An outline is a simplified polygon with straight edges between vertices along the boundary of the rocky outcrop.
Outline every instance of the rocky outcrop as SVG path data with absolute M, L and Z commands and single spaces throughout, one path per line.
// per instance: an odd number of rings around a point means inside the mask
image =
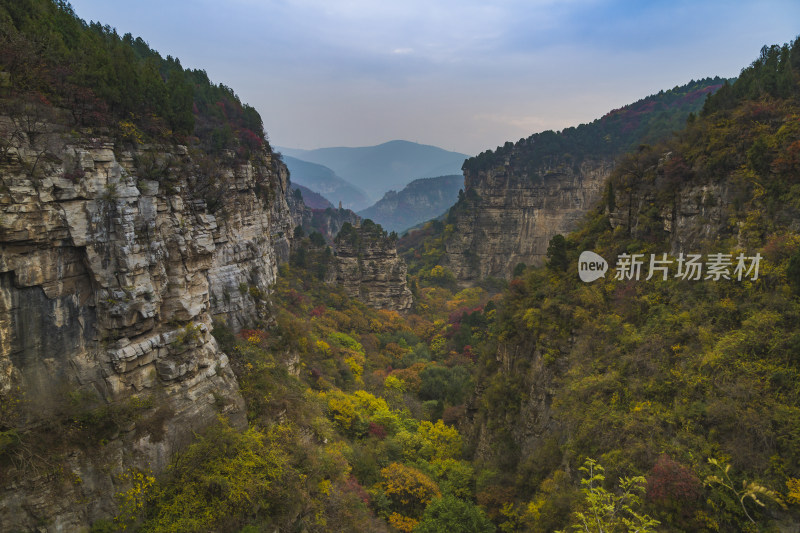
M 609 176 L 616 158 L 645 144 L 653 144 L 669 138 L 673 131 L 682 128 L 691 113 L 697 113 L 702 107 L 707 95 L 718 89 L 724 80 L 716 78 L 697 81 L 656 94 L 610 112 L 595 121 L 557 132 L 545 131 L 475 156 L 464 162 L 464 194 L 450 211 L 448 223 L 452 226 L 446 235 L 444 264 L 452 269 L 460 283 L 467 286 L 486 276 L 510 277 L 517 263 L 539 265 L 543 263 L 550 239 L 557 234 L 566 234 L 577 228 L 578 222 L 601 195 L 604 180 Z
M 311 209 L 292 195 L 289 200 L 293 224 L 304 231 L 296 233 L 293 229 L 293 239 L 296 243 L 297 252 L 306 257 L 306 251 L 310 252 L 311 261 L 317 261 L 313 266 L 305 263 L 310 259 L 303 259 L 301 263 L 310 268 L 321 269 L 320 276 L 326 283 L 342 285 L 350 296 L 359 299 L 371 307 L 404 311 L 409 310 L 412 303 L 412 296 L 406 280 L 407 269 L 404 260 L 397 255 L 395 236 L 390 238 L 382 228 L 369 220 L 363 220 L 350 209 Z M 314 232 L 320 233 L 335 252 L 335 257 L 330 261 L 330 250 L 325 252 L 325 243 L 314 244 L 307 239 L 302 243 L 297 240 Z
M 90 398 L 102 406 L 138 405 L 137 416 L 112 429 L 100 447 L 87 448 L 59 442 L 60 461 L 6 461 L 0 481 L 0 529 L 74 531 L 114 512 L 113 493 L 126 489 L 118 478 L 128 467 L 157 472 L 163 469 L 175 451 L 189 442 L 195 431 L 225 415 L 236 425 L 245 425 L 243 401 L 226 355 L 220 351 L 210 332 L 215 317 L 237 330 L 257 316 L 259 302 L 275 278 L 279 258 L 288 256 L 291 222 L 285 197 L 288 173 L 267 151 L 247 163 L 237 162 L 230 153 L 203 165 L 183 146 L 125 148 L 105 139 L 63 131 L 54 123 L 39 128 L 35 136 L 16 131 L 0 166 L 0 400 L 14 408 L 15 426 L 27 431 L 64 414 L 75 398 Z M 2 425 L 13 416 L 4 408 Z M 13 124 L 9 118 L 1 117 L 2 126 Z
M 410 310 L 412 303 L 412 294 L 406 283 L 407 268 L 405 263 L 396 253 L 396 239 L 388 237 L 380 226 L 366 220 L 359 227 L 346 223 L 335 239 L 335 247 L 336 253 L 334 282 L 344 287 L 349 295 L 361 300 L 371 307 L 401 311 Z
M 655 235 L 666 237 L 670 244 L 668 252 L 673 255 L 696 252 L 709 247 L 724 238 L 738 233 L 738 229 L 729 225 L 729 207 L 735 196 L 735 189 L 725 180 L 699 180 L 695 178 L 667 194 L 663 192 L 671 188 L 665 183 L 669 178 L 665 177 L 665 167 L 669 165 L 672 153 L 662 154 L 655 153 L 650 157 L 654 160 L 641 179 L 636 179 L 632 185 L 625 186 L 624 182 L 633 180 L 622 169 L 611 183 L 605 209 L 610 225 L 634 237 L 649 239 Z
M 454 273 L 460 282 L 468 284 L 489 276 L 509 278 L 516 264 L 539 265 L 543 263 L 550 239 L 557 234 L 566 234 L 575 229 L 591 205 L 601 197 L 603 183 L 612 170 L 612 163 L 602 160 L 584 162 L 577 168 L 565 163 L 548 165 L 533 171 L 514 165 L 509 156 L 501 166 L 473 172 L 465 169 L 465 192 L 450 211 L 447 223 L 451 226 L 446 240 L 444 262 Z

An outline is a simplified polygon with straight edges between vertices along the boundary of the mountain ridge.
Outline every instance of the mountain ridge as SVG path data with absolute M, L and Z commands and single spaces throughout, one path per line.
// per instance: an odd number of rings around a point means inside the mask
M 292 182 L 291 187 L 293 191 L 299 191 L 305 205 L 312 209 L 325 209 L 334 207 L 332 203 L 322 195 L 302 185 Z
M 360 209 L 369 204 L 370 200 L 366 192 L 338 175 L 331 169 L 323 165 L 298 159 L 292 156 L 281 154 L 281 158 L 289 170 L 292 182 L 304 186 L 321 195 L 337 207 L 340 201 L 342 206 L 349 209 Z
M 614 167 L 616 158 L 626 151 L 646 143 L 667 138 L 701 110 L 707 95 L 723 87 L 726 80 L 717 77 L 700 80 L 646 97 L 624 107 L 611 111 L 593 122 L 555 132 L 545 131 L 482 153 L 464 162 L 464 194 L 449 212 L 448 221 L 454 228 L 446 240 L 442 263 L 452 269 L 461 283 L 469 284 L 486 277 L 509 278 L 517 264 L 542 264 L 550 240 L 554 235 L 567 233 L 576 227 L 589 208 L 602 194 L 605 181 Z
M 306 150 L 282 147 L 278 149 L 284 154 L 302 160 L 326 166 L 348 182 L 365 190 L 374 202 L 381 198 L 384 193 L 390 190 L 399 190 L 415 179 L 425 178 L 460 173 L 462 164 L 469 156 L 461 153 L 449 151 L 435 146 L 400 140 L 395 140 L 373 146 L 357 147 L 331 147 Z
M 458 198 L 458 193 L 463 186 L 463 175 L 449 175 L 414 180 L 408 184 L 400 191 L 388 191 L 383 198 L 368 208 L 358 212 L 359 216 L 371 219 L 380 224 L 389 231 L 401 232 L 421 223 L 440 216 L 448 210 Z
M 800 498 L 800 390 L 796 387 L 800 306 L 800 186 L 800 123 L 800 37 L 789 45 L 765 47 L 756 62 L 706 100 L 699 115 L 668 140 L 625 154 L 608 177 L 604 191 L 573 232 L 550 241 L 544 266 L 518 269 L 494 318 L 492 338 L 485 344 L 477 388 L 462 425 L 478 460 L 503 471 L 490 490 L 499 492 L 512 485 L 505 504 L 517 506 L 519 520 L 526 520 L 526 501 L 536 506 L 529 530 L 542 533 L 569 527 L 566 508 L 582 508 L 574 466 L 601 462 L 612 478 L 646 474 L 646 511 L 667 531 L 785 531 L 797 527 Z M 692 281 L 680 275 L 680 259 L 684 253 L 698 253 L 704 269 L 719 255 L 734 259 L 725 278 L 715 279 L 710 269 Z M 646 279 L 647 263 L 639 276 L 625 276 L 620 258 L 631 254 L 668 259 L 668 275 Z M 585 284 L 578 275 L 580 253 L 587 250 L 618 260 L 604 278 Z M 758 274 L 734 275 L 737 254 L 761 262 Z M 765 499 L 758 504 L 743 499 L 733 486 L 754 486 Z

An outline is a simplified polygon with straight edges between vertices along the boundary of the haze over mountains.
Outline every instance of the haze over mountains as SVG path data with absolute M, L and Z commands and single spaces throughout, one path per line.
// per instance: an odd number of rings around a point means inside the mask
M 306 186 L 337 205 L 341 201 L 343 207 L 352 209 L 363 217 L 372 219 L 388 230 L 401 232 L 425 221 L 438 217 L 457 201 L 459 188 L 466 190 L 461 170 L 476 171 L 509 164 L 508 156 L 515 143 L 508 142 L 494 151 L 490 150 L 461 162 L 462 155 L 432 146 L 402 141 L 392 141 L 377 146 L 354 148 L 325 148 L 314 150 L 282 149 L 293 182 Z M 569 128 L 559 132 L 547 131 L 532 135 L 529 140 L 523 140 L 527 173 L 539 176 L 562 172 L 555 167 L 578 167 L 585 158 L 603 160 L 609 165 L 616 154 L 642 142 L 654 142 L 680 128 L 689 114 L 699 110 L 707 94 L 719 88 L 726 80 L 717 77 L 699 80 L 649 96 L 622 108 L 613 110 L 591 123 Z M 448 167 L 454 169 L 447 175 L 437 175 L 435 170 Z M 498 260 L 501 264 L 507 263 L 506 253 L 500 253 Z M 384 191 L 384 196 L 375 202 L 374 191 Z M 545 246 L 550 236 L 543 235 L 539 247 Z M 425 176 L 413 181 L 407 177 L 418 174 Z M 504 235 L 518 235 L 519 231 L 504 231 Z M 396 187 L 386 187 L 390 183 L 401 183 Z M 562 154 L 568 154 L 562 162 Z
M 351 209 L 360 209 L 368 206 L 371 202 L 366 192 L 340 177 L 331 169 L 325 166 L 298 159 L 284 154 L 283 160 L 289 170 L 292 183 L 302 185 L 319 194 L 335 205 L 341 201 L 343 207 Z
M 378 201 L 388 190 L 399 190 L 415 179 L 434 177 L 461 173 L 461 166 L 468 155 L 449 151 L 433 146 L 400 140 L 394 140 L 379 145 L 366 147 L 336 147 L 307 150 L 279 147 L 292 174 L 292 180 L 325 194 L 310 185 L 304 173 L 312 168 L 297 168 L 291 158 L 328 167 L 335 175 L 367 193 L 371 202 Z M 358 199 L 348 198 L 354 209 L 363 209 L 370 204 L 358 205 Z M 328 197 L 332 202 L 337 203 L 338 199 Z
M 380 224 L 388 231 L 401 232 L 421 223 L 437 217 L 446 212 L 458 199 L 458 192 L 464 185 L 463 176 L 459 174 L 449 175 L 415 180 L 399 191 L 388 191 L 383 198 L 368 208 L 358 212 L 360 216 L 371 219 Z
M 322 195 L 302 185 L 295 183 L 291 183 L 291 187 L 293 191 L 299 190 L 305 205 L 313 209 L 326 209 L 330 207 L 334 207 L 333 204 Z

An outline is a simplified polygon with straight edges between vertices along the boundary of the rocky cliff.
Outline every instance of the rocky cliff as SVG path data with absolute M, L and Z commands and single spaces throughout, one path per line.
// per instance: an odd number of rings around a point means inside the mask
M 695 253 L 710 250 L 726 241 L 742 244 L 747 240 L 739 225 L 733 224 L 731 203 L 744 203 L 748 193 L 730 180 L 702 176 L 688 168 L 680 155 L 676 156 L 663 145 L 656 149 L 646 148 L 621 159 L 614 169 L 606 172 L 606 180 L 593 188 L 592 201 L 562 227 L 613 234 L 615 241 L 664 242 L 660 250 L 674 258 L 680 253 Z M 563 438 L 564 425 L 553 405 L 554 397 L 564 394 L 559 387 L 559 370 L 564 372 L 563 362 L 595 352 L 595 339 L 581 332 L 571 321 L 559 338 L 543 342 L 528 331 L 511 343 L 499 343 L 493 357 L 496 372 L 524 390 L 511 414 L 496 412 L 486 398 L 486 384 L 479 384 L 476 393 L 467 406 L 467 414 L 460 428 L 471 440 L 476 456 L 484 460 L 488 458 L 506 465 L 523 458 L 536 457 L 536 461 L 546 462 L 555 456 L 554 443 Z M 514 428 L 501 444 L 493 433 L 502 423 Z M 553 312 L 553 308 L 537 309 L 536 313 L 544 316 Z M 480 411 L 492 413 L 475 425 Z M 542 326 L 537 324 L 532 331 L 539 333 Z M 796 219 L 796 215 L 785 215 L 786 220 Z M 590 208 L 591 214 L 588 220 L 583 217 Z M 572 276 L 574 262 L 567 275 Z M 546 250 L 548 242 L 540 243 Z M 795 221 L 794 232 L 800 227 Z M 558 290 L 568 291 L 560 285 Z
M 731 223 L 731 202 L 742 202 L 742 187 L 731 181 L 726 181 L 710 176 L 699 176 L 687 168 L 681 155 L 672 156 L 674 152 L 644 149 L 635 156 L 629 156 L 622 159 L 608 186 L 603 208 L 611 227 L 630 237 L 648 240 L 656 238 L 669 240 L 669 249 L 663 250 L 676 256 L 680 253 L 690 253 L 710 247 L 728 237 L 734 237 L 739 244 L 743 244 L 740 228 Z
M 499 166 L 486 170 L 475 171 L 465 170 L 465 193 L 451 210 L 447 221 L 454 227 L 451 236 L 445 243 L 445 264 L 451 268 L 459 281 L 469 283 L 487 277 L 509 277 L 516 264 L 521 263 L 537 265 L 542 264 L 550 239 L 557 234 L 565 234 L 574 229 L 589 207 L 600 198 L 603 183 L 612 169 L 612 162 L 600 160 L 586 161 L 576 168 L 562 161 L 540 169 L 535 173 L 526 171 L 516 164 L 513 151 Z
M 359 216 L 349 209 L 328 207 L 324 209 L 315 209 L 308 206 L 294 195 L 290 195 L 288 199 L 295 227 L 300 226 L 304 234 L 309 235 L 314 232 L 320 233 L 328 244 L 332 244 L 335 237 L 346 222 L 352 225 L 358 224 L 361 220 Z
M 366 219 L 361 225 L 356 226 L 346 223 L 335 239 L 336 258 L 334 282 L 344 287 L 350 296 L 358 298 L 374 308 L 402 311 L 410 310 L 412 303 L 412 294 L 406 283 L 406 263 L 397 255 L 395 238 L 387 236 L 380 226 Z
M 285 196 L 288 174 L 267 149 L 246 163 L 224 153 L 212 161 L 181 146 L 126 146 L 61 127 L 58 122 L 40 124 L 34 136 L 14 127 L 19 117 L 0 117 L 5 134 L 14 131 L 0 164 L 0 391 L 4 462 L 0 483 L 0 524 L 26 529 L 73 532 L 100 517 L 113 515 L 113 494 L 127 488 L 120 480 L 128 467 L 159 473 L 175 451 L 188 442 L 199 429 L 224 414 L 236 425 L 245 425 L 242 401 L 234 375 L 210 332 L 215 317 L 237 330 L 258 315 L 260 302 L 275 278 L 278 259 L 288 256 L 291 221 Z
M 518 263 L 542 265 L 551 237 L 574 230 L 591 205 L 601 197 L 603 183 L 610 174 L 616 158 L 641 144 L 662 141 L 683 126 L 688 116 L 699 111 L 707 95 L 720 88 L 723 80 L 716 78 L 701 80 L 654 95 L 609 113 L 593 122 L 557 132 L 546 131 L 483 153 L 464 162 L 464 193 L 449 213 L 448 224 L 452 227 L 447 233 L 443 263 L 451 269 L 462 284 L 469 284 L 488 276 L 509 278 Z
M 800 464 L 796 443 L 783 439 L 797 427 L 797 419 L 785 420 L 777 413 L 797 411 L 798 396 L 785 395 L 778 380 L 765 378 L 761 369 L 771 364 L 774 375 L 793 364 L 800 283 L 798 178 L 800 174 L 797 75 L 783 47 L 764 48 L 761 57 L 736 82 L 708 100 L 701 114 L 667 142 L 651 147 L 643 146 L 620 158 L 604 187 L 602 200 L 593 206 L 586 219 L 566 241 L 564 268 L 531 269 L 510 285 L 490 329 L 496 342 L 490 344 L 461 428 L 477 460 L 507 473 L 494 489 L 498 493 L 514 483 L 517 500 L 536 502 L 538 527 L 549 532 L 566 526 L 563 496 L 579 484 L 577 468 L 587 456 L 598 457 L 610 470 L 647 473 L 649 485 L 667 454 L 701 485 L 704 458 L 721 453 L 741 477 L 781 489 L 797 469 L 770 474 L 769 465 L 778 457 L 787 464 Z M 720 530 L 741 530 L 745 522 L 761 521 L 765 528 L 789 532 L 798 524 L 794 509 L 782 515 L 777 506 L 757 517 L 728 515 L 715 505 L 713 487 L 702 497 L 685 499 L 683 519 L 663 512 L 658 518 L 666 529 L 701 530 L 704 517 L 713 516 Z M 586 284 L 576 276 L 580 252 L 590 249 L 612 262 L 622 254 L 670 255 L 667 279 L 641 279 L 617 279 L 613 274 Z M 701 254 L 702 276 L 694 280 L 680 274 L 680 252 Z M 766 83 L 779 72 L 792 72 L 793 85 L 783 88 Z M 735 274 L 740 253 L 747 273 Z M 791 49 L 800 51 L 800 40 Z

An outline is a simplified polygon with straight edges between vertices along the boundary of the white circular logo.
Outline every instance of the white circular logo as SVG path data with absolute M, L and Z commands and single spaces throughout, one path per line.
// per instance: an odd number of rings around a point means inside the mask
M 608 263 L 603 257 L 591 251 L 585 251 L 580 254 L 578 264 L 578 271 L 580 279 L 585 282 L 591 282 L 604 276 L 608 269 Z

